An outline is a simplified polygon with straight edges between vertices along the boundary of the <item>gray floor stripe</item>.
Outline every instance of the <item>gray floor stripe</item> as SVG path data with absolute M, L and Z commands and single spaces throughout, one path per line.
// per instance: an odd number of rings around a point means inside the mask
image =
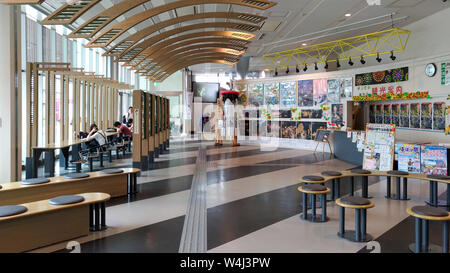
M 206 200 L 207 178 L 206 172 L 207 168 L 207 163 L 206 148 L 203 144 L 199 150 L 193 179 L 183 229 L 182 235 L 180 243 L 179 253 L 205 253 L 207 250 L 207 231 L 206 227 L 207 221 Z

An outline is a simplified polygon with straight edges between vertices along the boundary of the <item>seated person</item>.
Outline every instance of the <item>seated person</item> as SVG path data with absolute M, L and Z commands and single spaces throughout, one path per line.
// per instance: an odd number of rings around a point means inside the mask
M 121 123 L 118 121 L 117 120 L 114 124 L 114 126 L 117 130 L 117 132 L 123 134 L 125 136 L 132 137 L 132 133 L 130 129 L 126 125 Z
M 92 149 L 97 148 L 106 144 L 107 144 L 107 138 L 105 134 L 102 130 L 99 130 L 97 125 L 95 124 L 91 124 L 90 129 L 90 131 L 86 138 L 83 138 L 82 141 L 86 143 L 87 149 L 91 150 Z
M 133 131 L 134 126 L 133 125 L 133 120 L 134 119 L 130 118 L 127 123 L 127 127 L 129 127 L 130 131 Z

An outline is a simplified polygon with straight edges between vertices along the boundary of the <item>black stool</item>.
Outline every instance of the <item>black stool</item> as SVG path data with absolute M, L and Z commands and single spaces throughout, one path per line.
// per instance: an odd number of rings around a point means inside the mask
M 372 240 L 372 236 L 366 233 L 367 219 L 367 209 L 374 207 L 374 203 L 367 199 L 359 197 L 352 196 L 348 196 L 336 200 L 336 204 L 340 207 L 340 226 L 338 236 L 345 239 L 356 242 L 366 242 Z M 345 230 L 345 208 L 351 208 L 355 209 L 355 231 Z
M 304 184 L 297 189 L 302 193 L 302 212 L 301 219 L 306 220 L 313 222 L 324 222 L 328 221 L 328 217 L 326 216 L 327 212 L 326 201 L 326 195 L 331 191 L 327 187 L 317 184 Z M 322 214 L 317 216 L 316 212 L 316 195 L 320 195 L 320 202 L 322 210 Z M 308 204 L 308 195 L 311 195 L 311 214 L 307 214 Z
M 368 194 L 368 176 L 362 176 L 362 197 L 365 198 L 371 198 Z M 355 169 L 351 170 L 351 173 L 356 174 L 363 175 L 367 175 L 371 174 L 371 172 L 367 170 L 359 169 Z M 353 196 L 354 196 L 355 186 L 354 182 L 354 178 L 352 175 L 351 180 L 351 188 L 350 195 Z
M 340 178 L 342 175 L 342 173 L 335 171 L 325 171 L 321 173 L 321 174 L 325 176 L 333 177 L 332 181 L 331 182 L 331 200 L 327 200 L 330 201 L 334 201 L 338 198 L 340 197 Z
M 407 172 L 394 170 L 392 171 L 388 171 L 387 174 L 394 175 L 396 176 L 396 189 L 395 200 L 409 200 L 408 196 L 407 195 L 407 177 L 403 177 L 403 195 L 401 192 L 401 185 L 400 187 L 401 181 L 402 176 L 406 176 L 410 174 Z M 391 191 L 391 176 L 387 176 L 387 191 L 386 198 L 390 199 L 392 198 Z
M 426 201 L 427 204 L 435 207 L 442 206 L 446 207 L 450 207 L 450 181 L 447 184 L 447 199 L 446 201 L 442 201 L 438 200 L 438 181 L 432 181 L 434 180 L 430 181 L 429 190 L 429 201 Z M 427 178 L 429 178 L 439 180 L 450 180 L 450 177 L 450 176 L 438 175 L 428 175 Z
M 409 245 L 410 250 L 415 253 L 436 253 L 440 252 L 444 253 L 448 253 L 449 249 L 448 224 L 450 218 L 450 214 L 446 211 L 436 208 L 428 206 L 415 206 L 407 209 L 407 213 L 414 217 L 415 217 L 415 243 Z M 442 247 L 433 244 L 429 244 L 429 221 L 442 221 Z

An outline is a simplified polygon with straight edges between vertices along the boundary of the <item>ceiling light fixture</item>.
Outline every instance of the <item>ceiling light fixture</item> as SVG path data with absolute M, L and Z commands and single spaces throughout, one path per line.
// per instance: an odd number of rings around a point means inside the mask
M 329 65 L 328 67 L 328 62 L 326 60 L 325 64 L 324 69 L 328 69 Z
M 302 46 L 307 46 L 307 43 L 302 43 Z
M 300 71 L 298 67 L 298 65 L 296 65 L 296 73 L 299 73 Z
M 351 17 L 353 15 L 349 13 L 348 13 L 344 15 L 346 16 L 344 17 Z
M 390 57 L 392 61 L 395 61 L 396 60 L 396 56 L 394 56 L 394 51 L 391 51 L 391 56 Z
M 318 67 L 316 62 L 315 65 L 315 70 L 318 70 Z
M 275 76 L 278 76 L 278 72 L 276 68 L 275 71 Z
M 290 70 L 289 71 L 289 66 L 287 66 L 286 73 L 287 74 L 289 74 Z
M 348 64 L 351 66 L 355 65 L 354 64 L 350 56 Z
M 377 53 L 377 58 L 376 59 L 380 64 L 382 60 L 382 57 L 381 59 L 379 53 Z
M 309 69 L 308 68 L 306 63 L 305 66 L 303 69 L 304 73 L 305 72 Z
M 366 62 L 362 54 L 361 56 L 361 61 L 360 59 L 361 64 L 364 64 L 362 65 L 366 64 Z
M 340 68 L 341 66 L 338 58 L 336 62 L 337 64 L 337 68 Z

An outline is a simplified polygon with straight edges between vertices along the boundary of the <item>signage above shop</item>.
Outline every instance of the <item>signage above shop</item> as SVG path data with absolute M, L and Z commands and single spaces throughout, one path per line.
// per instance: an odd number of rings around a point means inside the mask
M 386 84 L 398 82 L 408 81 L 408 77 L 409 67 L 400 68 L 382 71 L 372 72 L 368 73 L 358 74 L 355 77 L 355 86 L 373 85 L 380 84 Z
M 353 97 L 353 101 L 361 102 L 366 101 L 380 101 L 401 100 L 410 100 L 425 99 L 429 99 L 431 98 L 428 91 L 418 91 L 416 92 L 400 92 L 396 93 L 388 92 L 387 93 L 381 92 L 382 93 L 364 94 L 359 96 L 355 96 Z

